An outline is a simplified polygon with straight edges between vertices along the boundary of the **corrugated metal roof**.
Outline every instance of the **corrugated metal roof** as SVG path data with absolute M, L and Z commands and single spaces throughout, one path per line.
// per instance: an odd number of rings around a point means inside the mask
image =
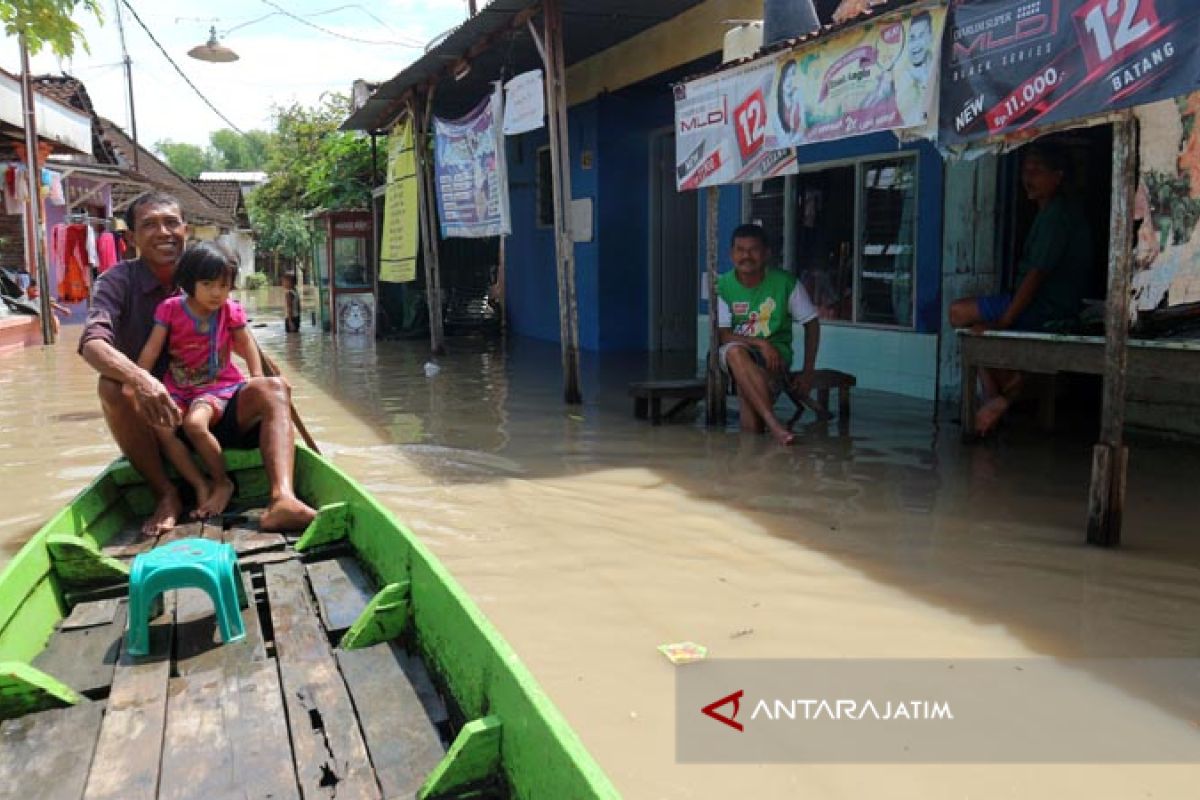
M 397 119 L 405 93 L 437 77 L 438 83 L 434 106 L 439 116 L 454 118 L 469 112 L 491 89 L 492 81 L 541 67 L 541 60 L 527 26 L 511 26 L 521 12 L 540 7 L 538 0 L 496 0 L 447 35 L 442 42 L 382 85 L 341 125 L 344 130 L 380 131 Z M 564 17 L 564 56 L 568 67 L 701 4 L 704 0 L 561 0 Z M 469 59 L 472 69 L 460 80 L 453 79 L 452 67 L 474 47 L 491 38 L 491 45 Z M 540 16 L 534 22 L 541 33 Z

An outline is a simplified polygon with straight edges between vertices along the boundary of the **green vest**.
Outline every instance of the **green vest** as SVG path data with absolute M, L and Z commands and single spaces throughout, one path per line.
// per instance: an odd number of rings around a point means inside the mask
M 788 301 L 798 281 L 792 274 L 776 269 L 768 269 L 762 281 L 755 288 L 744 287 L 737 278 L 735 269 L 719 275 L 717 284 L 719 297 L 727 303 L 732 315 L 732 329 L 735 334 L 768 339 L 778 351 L 789 369 L 792 363 L 793 322 L 788 307 Z

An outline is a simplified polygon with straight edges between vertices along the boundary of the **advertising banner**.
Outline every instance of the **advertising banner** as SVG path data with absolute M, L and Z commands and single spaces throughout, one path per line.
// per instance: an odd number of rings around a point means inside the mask
M 533 70 L 516 76 L 504 85 L 505 95 L 503 129 L 505 135 L 515 135 L 531 131 L 543 127 L 545 112 L 545 95 L 541 70 Z
M 773 78 L 767 101 L 770 112 L 766 140 L 768 150 L 850 137 L 878 131 L 927 127 L 935 111 L 942 36 L 945 24 L 945 8 L 935 7 L 926 9 L 918 8 L 859 25 L 815 44 L 782 54 L 774 63 Z
M 406 118 L 394 128 L 389 138 L 388 166 L 380 254 L 380 282 L 404 283 L 415 280 L 418 240 L 418 193 L 413 134 L 411 120 Z
M 797 172 L 796 154 L 792 149 L 772 150 L 766 146 L 768 106 L 766 98 L 770 90 L 774 72 L 773 62 L 769 61 L 735 69 L 675 86 L 676 176 L 677 188 L 681 191 L 710 186 L 749 182 Z
M 942 75 L 940 141 L 948 145 L 1084 117 L 1185 94 L 1200 87 L 1200 4 L 1194 0 L 955 0 L 948 23 L 950 30 Z
M 441 237 L 480 238 L 508 234 L 511 230 L 505 156 L 501 127 L 502 107 L 502 91 L 498 84 L 496 91 L 465 116 L 457 120 L 447 121 L 435 117 L 435 175 Z

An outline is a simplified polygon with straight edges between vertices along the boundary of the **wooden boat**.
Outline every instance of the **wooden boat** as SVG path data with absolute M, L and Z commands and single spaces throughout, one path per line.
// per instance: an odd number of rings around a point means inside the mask
M 192 588 L 168 592 L 151 627 L 151 655 L 137 659 L 124 651 L 129 561 L 156 543 L 136 533 L 155 501 L 139 474 L 123 460 L 114 463 L 33 537 L 0 576 L 0 796 L 113 798 L 254 797 L 417 797 L 607 798 L 618 794 L 511 649 L 425 546 L 353 480 L 311 450 L 297 448 L 295 479 L 298 494 L 321 511 L 309 529 L 294 538 L 258 531 L 255 521 L 269 488 L 258 451 L 232 451 L 225 458 L 239 491 L 221 522 L 189 523 L 164 538 L 217 537 L 236 546 L 249 602 L 244 612 L 245 640 L 222 645 L 208 597 Z

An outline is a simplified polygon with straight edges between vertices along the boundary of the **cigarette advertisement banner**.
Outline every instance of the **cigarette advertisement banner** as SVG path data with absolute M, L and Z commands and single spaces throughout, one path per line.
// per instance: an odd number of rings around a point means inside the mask
M 784 53 L 775 60 L 773 79 L 767 100 L 770 113 L 765 147 L 775 149 L 850 137 L 878 131 L 926 127 L 935 113 L 942 36 L 946 17 L 944 7 L 911 10 L 862 24 L 813 45 Z
M 948 145 L 1084 117 L 1185 94 L 1200 87 L 1200 3 L 1195 0 L 955 0 L 951 10 L 941 86 L 940 140 Z
M 508 191 L 501 123 L 503 105 L 501 88 L 497 86 L 496 91 L 461 119 L 450 121 L 435 118 L 435 163 L 436 189 L 442 238 L 481 238 L 511 233 Z
M 676 173 L 677 188 L 682 191 L 711 186 L 749 182 L 797 172 L 797 163 L 794 149 L 772 150 L 766 146 L 768 108 L 766 99 L 773 79 L 773 65 L 770 61 L 720 73 L 675 87 Z
M 407 119 L 395 126 L 389 139 L 388 167 L 380 253 L 380 282 L 404 283 L 415 280 L 418 242 L 418 193 L 413 134 L 411 121 Z

